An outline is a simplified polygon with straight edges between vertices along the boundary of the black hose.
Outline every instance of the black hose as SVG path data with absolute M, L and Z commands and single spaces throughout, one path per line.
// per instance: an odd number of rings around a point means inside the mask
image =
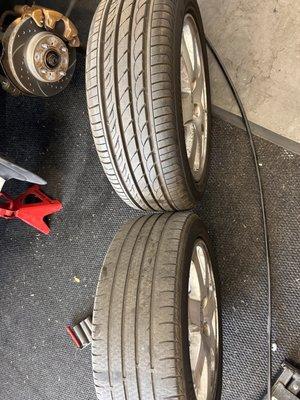
M 67 10 L 65 14 L 65 16 L 69 18 L 78 0 L 70 0 L 70 2 Z
M 263 228 L 265 247 L 266 262 L 268 279 L 268 314 L 267 325 L 268 347 L 268 374 L 267 399 L 272 400 L 272 286 L 271 275 L 270 252 L 268 230 L 264 192 L 256 148 L 254 143 L 252 130 L 245 110 L 242 102 L 231 78 L 225 66 L 216 50 L 208 38 L 206 40 L 208 46 L 218 63 L 227 81 L 239 107 L 248 135 L 253 157 L 259 189 Z

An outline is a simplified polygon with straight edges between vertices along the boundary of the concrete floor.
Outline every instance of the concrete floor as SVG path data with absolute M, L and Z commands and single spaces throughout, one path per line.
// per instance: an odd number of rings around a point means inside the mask
M 300 40 L 299 28 L 300 24 L 300 2 L 293 0 L 254 0 L 250 2 L 245 0 L 199 0 L 206 33 L 222 57 L 235 83 L 247 110 L 249 119 L 254 123 L 294 141 L 300 144 Z M 233 113 L 238 113 L 236 105 L 218 68 L 215 61 L 211 58 L 211 72 L 213 99 L 213 103 L 217 106 Z

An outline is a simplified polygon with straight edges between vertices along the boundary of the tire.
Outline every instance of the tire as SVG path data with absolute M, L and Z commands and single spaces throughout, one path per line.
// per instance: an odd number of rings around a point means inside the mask
M 189 350 L 188 305 L 189 274 L 194 244 L 200 239 L 209 250 L 207 234 L 198 217 L 192 212 L 146 216 L 128 223 L 119 231 L 112 243 L 105 260 L 98 285 L 95 301 L 93 317 L 92 352 L 94 380 L 98 400 L 156 400 L 171 399 L 196 400 L 191 369 Z M 218 335 L 219 351 L 215 353 L 214 361 L 216 368 L 213 389 L 207 400 L 220 399 L 221 383 L 221 355 L 220 322 L 218 318 Z M 220 308 L 217 316 L 220 318 Z
M 195 21 L 200 39 L 203 63 L 202 67 L 206 91 L 206 111 L 207 137 L 205 146 L 209 149 L 211 118 L 210 91 L 205 38 L 199 8 L 196 0 L 101 0 L 96 12 L 91 26 L 87 51 L 86 74 L 87 101 L 92 132 L 98 153 L 105 172 L 117 194 L 130 206 L 137 209 L 159 211 L 187 210 L 193 208 L 200 199 L 204 191 L 207 177 L 207 149 L 201 176 L 195 180 L 190 167 L 186 147 L 181 95 L 181 50 L 180 45 L 185 15 L 191 14 Z

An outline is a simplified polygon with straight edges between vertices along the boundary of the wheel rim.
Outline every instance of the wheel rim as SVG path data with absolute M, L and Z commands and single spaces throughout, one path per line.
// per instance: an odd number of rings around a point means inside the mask
M 195 244 L 192 256 L 190 269 L 189 280 L 188 312 L 189 330 L 189 343 L 190 361 L 196 400 L 213 400 L 216 391 L 219 350 L 219 334 L 218 311 L 216 289 L 210 258 L 206 245 L 201 239 Z
M 207 153 L 207 138 L 208 134 L 207 111 L 207 91 L 205 75 L 203 55 L 200 37 L 196 22 L 191 14 L 186 14 L 184 21 L 181 44 L 181 89 L 182 111 L 185 135 L 185 145 L 190 167 L 194 179 L 197 184 L 201 180 L 205 164 Z

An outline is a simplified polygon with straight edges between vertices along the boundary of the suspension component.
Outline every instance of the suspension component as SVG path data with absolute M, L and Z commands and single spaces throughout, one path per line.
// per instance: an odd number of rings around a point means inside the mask
M 50 97 L 59 93 L 65 89 L 69 83 L 74 73 L 76 61 L 76 49 L 80 44 L 76 27 L 67 17 L 57 11 L 42 7 L 36 6 L 15 6 L 13 13 L 18 17 L 6 28 L 2 37 L 2 48 L 1 65 L 4 72 L 5 76 L 1 83 L 3 88 L 12 94 L 22 94 L 40 97 Z

